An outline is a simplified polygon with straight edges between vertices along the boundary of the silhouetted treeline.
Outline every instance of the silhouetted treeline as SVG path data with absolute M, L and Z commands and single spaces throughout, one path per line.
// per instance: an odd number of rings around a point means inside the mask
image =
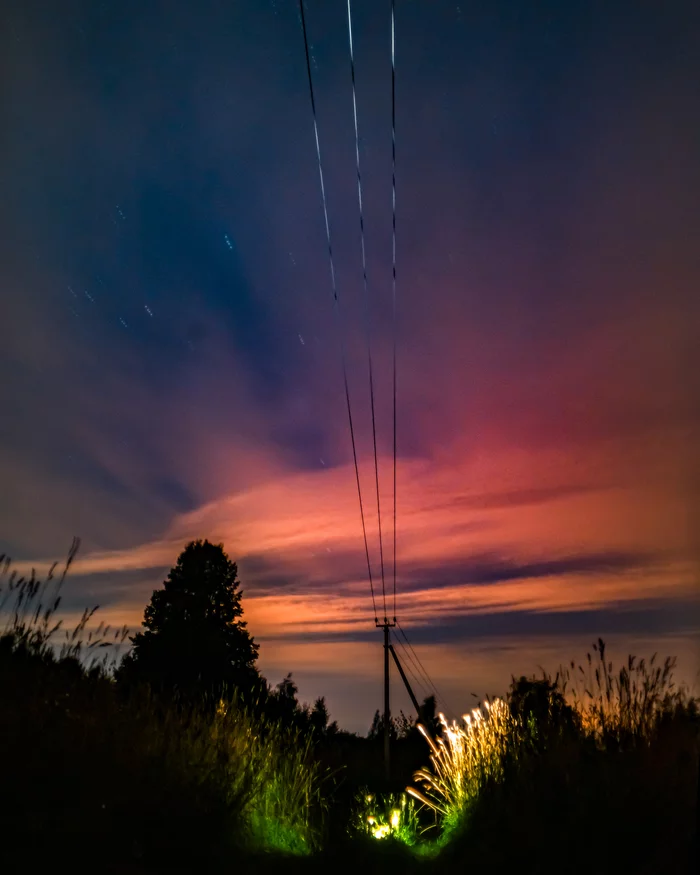
M 673 661 L 630 660 L 615 672 L 599 640 L 583 665 L 553 676 L 514 678 L 502 709 L 497 746 L 469 745 L 475 722 L 449 726 L 437 717 L 434 698 L 424 700 L 420 717 L 430 743 L 402 713 L 391 722 L 392 775 L 386 780 L 383 758 L 383 722 L 378 712 L 364 737 L 341 730 L 331 718 L 322 696 L 311 705 L 301 703 L 291 674 L 273 686 L 256 670 L 257 646 L 244 626 L 237 571 L 221 548 L 201 541 L 187 545 L 162 589 L 155 591 L 130 656 L 120 664 L 101 657 L 125 642 L 125 630 L 87 629 L 94 612 L 87 610 L 76 629 L 66 634 L 57 619 L 63 583 L 77 546 L 60 577 L 18 579 L 0 556 L 0 602 L 6 621 L 0 628 L 0 738 L 5 809 L 0 854 L 2 872 L 44 872 L 64 862 L 109 872 L 219 871 L 225 865 L 239 872 L 380 871 L 392 866 L 404 872 L 480 868 L 528 873 L 678 873 L 690 871 L 697 813 L 699 719 L 697 701 L 673 683 Z M 420 807 L 401 793 L 419 768 L 429 778 L 437 751 L 448 779 L 434 798 L 440 810 Z M 381 808 L 399 827 L 376 828 Z

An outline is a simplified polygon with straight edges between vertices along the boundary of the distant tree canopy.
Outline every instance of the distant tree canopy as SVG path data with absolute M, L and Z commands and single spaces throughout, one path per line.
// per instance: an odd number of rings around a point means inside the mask
M 255 665 L 258 649 L 241 618 L 243 612 L 236 564 L 229 559 L 221 544 L 215 545 L 206 540 L 188 543 L 169 573 L 163 588 L 155 591 L 145 611 L 142 631 L 132 638 L 133 648 L 122 664 L 118 678 L 129 683 L 147 682 L 157 692 L 175 693 L 186 699 L 214 698 L 238 690 L 244 695 L 260 686 L 261 680 Z
M 436 700 L 434 695 L 427 696 L 421 705 L 416 719 L 406 715 L 400 710 L 399 715 L 390 717 L 390 736 L 392 740 L 408 738 L 417 735 L 417 723 L 421 723 L 432 736 L 439 735 L 439 724 L 435 717 L 436 707 Z M 384 731 L 384 718 L 378 709 L 374 715 L 367 737 L 374 740 L 383 739 Z
M 261 712 L 267 720 L 295 728 L 304 733 L 311 733 L 313 741 L 319 741 L 333 736 L 339 732 L 337 721 L 330 722 L 330 716 L 324 697 L 317 698 L 312 706 L 300 703 L 297 696 L 298 689 L 290 672 L 284 679 L 273 688 L 269 687 L 261 694 L 259 701 Z

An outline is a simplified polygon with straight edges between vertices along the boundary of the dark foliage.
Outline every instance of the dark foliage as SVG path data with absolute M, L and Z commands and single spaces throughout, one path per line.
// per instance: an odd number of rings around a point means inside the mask
M 601 640 L 574 674 L 583 678 L 585 699 L 567 700 L 569 676 L 514 679 L 507 699 L 515 725 L 500 775 L 488 779 L 436 859 L 417 859 L 394 840 L 350 839 L 347 830 L 359 790 L 396 794 L 427 761 L 428 747 L 413 721 L 402 714 L 392 720 L 392 777 L 384 775 L 382 722 L 378 713 L 366 738 L 342 731 L 331 721 L 324 698 L 301 705 L 291 673 L 271 689 L 255 670 L 257 650 L 243 623 L 236 569 L 221 548 L 202 541 L 190 543 L 146 611 L 144 628 L 117 684 L 101 664 L 86 665 L 85 657 L 106 645 L 107 628 L 84 636 L 89 610 L 59 651 L 52 643 L 61 625 L 54 615 L 61 597 L 35 578 L 8 578 L 0 603 L 11 605 L 9 624 L 0 633 L 0 745 L 4 755 L 1 871 L 44 872 L 64 859 L 112 873 L 217 872 L 226 866 L 242 872 L 384 871 L 391 866 L 404 872 L 475 869 L 532 873 L 679 873 L 688 871 L 695 824 L 698 780 L 698 703 L 672 685 L 672 659 L 658 665 L 633 658 L 615 674 Z M 278 816 L 280 799 L 291 799 L 302 820 L 318 817 L 318 836 L 327 813 L 323 847 L 303 858 L 278 853 L 291 845 Z M 270 853 L 249 841 L 256 827 L 249 813 L 262 814 Z M 419 720 L 436 736 L 435 701 L 427 698 L 420 710 Z M 234 690 L 255 688 L 247 712 L 236 709 Z M 196 703 L 216 703 L 223 692 L 229 699 L 215 715 Z M 306 784 L 298 765 L 326 778 Z M 425 837 L 438 834 L 436 825 L 421 821 Z M 119 644 L 124 634 L 119 630 L 108 639 Z M 303 744 L 301 759 L 287 756 Z M 230 716 L 217 723 L 221 709 Z M 41 610 L 42 594 L 51 602 Z M 188 708 L 178 706 L 189 695 Z
M 175 694 L 183 701 L 213 701 L 236 690 L 245 695 L 261 689 L 261 681 L 255 666 L 258 650 L 242 619 L 241 595 L 236 564 L 230 560 L 221 546 L 198 540 L 188 544 L 169 573 L 162 590 L 155 590 L 144 615 L 143 630 L 132 638 L 133 648 L 118 672 L 118 681 L 129 686 L 145 682 L 157 693 Z
M 225 768 L 213 773 L 207 766 L 185 717 L 157 707 L 147 696 L 127 702 L 117 694 L 114 682 L 98 668 L 87 671 L 75 657 L 55 658 L 50 649 L 31 646 L 9 634 L 0 639 L 0 737 L 3 753 L 3 793 L 5 800 L 0 851 L 8 872 L 37 872 L 56 867 L 56 853 L 65 859 L 85 860 L 108 854 L 114 865 L 161 867 L 206 862 L 235 849 L 240 812 L 245 800 L 245 786 L 232 793 Z
M 513 678 L 508 698 L 510 709 L 517 722 L 524 730 L 520 742 L 530 747 L 532 751 L 540 753 L 544 751 L 563 736 L 571 737 L 580 727 L 575 710 L 567 703 L 559 685 L 559 677 L 552 679 L 543 674 L 542 678 L 527 678 L 522 676 L 518 679 Z
M 520 731 L 514 736 L 501 779 L 489 782 L 472 805 L 461 833 L 454 836 L 439 858 L 449 865 L 461 863 L 468 857 L 473 866 L 487 866 L 494 871 L 517 871 L 547 875 L 562 872 L 618 875 L 622 872 L 674 875 L 694 871 L 692 860 L 698 773 L 698 712 L 695 700 L 679 695 L 663 695 L 663 689 L 653 686 L 654 672 L 646 672 L 642 663 L 643 689 L 653 691 L 654 718 L 647 721 L 644 732 L 611 731 L 610 725 L 597 736 L 585 731 L 577 712 L 566 703 L 561 676 L 513 679 L 508 699 L 512 713 L 522 719 Z M 600 670 L 600 701 L 610 703 L 614 700 Z M 615 720 L 617 727 L 629 721 L 624 706 Z M 630 687 L 628 672 L 620 671 L 622 692 Z M 604 645 L 600 641 L 596 651 L 604 661 Z

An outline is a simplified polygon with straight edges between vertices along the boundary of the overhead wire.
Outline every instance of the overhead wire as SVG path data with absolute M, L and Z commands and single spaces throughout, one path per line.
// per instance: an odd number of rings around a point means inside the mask
M 397 505 L 397 422 L 396 408 L 397 386 L 396 253 L 396 145 L 395 122 L 395 0 L 391 1 L 391 110 L 392 132 L 392 327 L 393 331 L 392 368 L 393 460 L 393 621 L 408 647 L 394 634 L 394 638 L 406 657 L 405 666 L 412 678 L 423 691 L 432 691 L 448 711 L 452 710 L 428 673 L 396 616 L 396 588 L 397 566 L 396 535 Z M 327 198 L 324 181 L 308 39 L 303 0 L 299 0 L 300 16 L 304 40 L 306 64 L 313 121 L 322 201 L 327 239 L 333 300 L 339 336 L 346 402 L 369 582 L 376 625 L 378 624 L 377 609 L 368 543 L 366 521 L 361 486 L 347 372 L 347 362 L 332 248 Z M 363 282 L 366 306 L 368 363 L 374 458 L 384 622 L 388 623 L 386 607 L 386 590 L 382 531 L 373 370 L 371 350 L 370 317 L 359 142 L 359 133 L 352 25 L 351 0 L 347 0 L 349 48 L 350 52 L 353 109 Z
M 396 407 L 397 385 L 397 334 L 396 311 L 396 147 L 395 124 L 395 0 L 391 1 L 391 106 L 392 128 L 392 312 L 393 334 L 393 378 L 392 382 L 393 404 L 393 620 L 396 624 L 396 572 L 397 566 L 396 555 L 397 483 L 397 426 Z
M 441 701 L 446 710 L 456 716 L 456 714 L 430 677 L 418 655 L 412 645 L 406 633 L 397 621 L 397 627 L 406 642 L 422 671 L 423 675 L 434 692 L 437 699 Z
M 369 382 L 370 394 L 376 494 L 379 537 L 380 566 L 384 615 L 384 624 L 388 622 L 386 606 L 386 594 L 381 514 L 378 456 L 377 448 L 373 369 L 371 347 L 370 318 L 370 303 L 367 271 L 361 175 L 355 70 L 353 42 L 351 0 L 347 0 L 348 29 L 352 92 L 358 196 L 363 284 L 366 308 L 366 326 Z
M 403 636 L 410 650 L 407 650 L 395 633 L 395 639 L 402 647 L 408 658 L 413 664 L 423 680 L 429 693 L 436 693 L 432 683 L 426 671 L 420 662 L 405 634 L 397 624 L 397 627 Z
M 360 510 L 369 581 L 376 624 L 378 623 L 375 594 L 369 552 L 364 508 L 360 481 L 347 371 L 347 365 L 344 338 L 343 334 L 331 239 L 327 200 L 324 182 L 316 108 L 311 68 L 309 47 L 303 0 L 299 0 L 300 17 L 304 41 L 305 55 L 318 164 L 320 185 L 326 231 L 334 308 L 340 343 L 345 394 L 354 465 Z
M 406 657 L 405 667 L 413 679 L 422 690 L 434 693 L 448 711 L 452 710 L 428 673 L 396 616 L 396 588 L 397 566 L 396 535 L 397 505 L 397 421 L 396 409 L 397 387 L 396 250 L 396 144 L 395 121 L 395 0 L 391 0 L 391 111 L 392 133 L 392 326 L 393 332 L 392 369 L 393 459 L 393 621 L 408 647 L 394 634 L 394 639 Z M 305 54 L 319 173 L 319 177 L 328 248 L 332 293 L 339 336 L 346 402 L 369 582 L 376 625 L 378 624 L 377 609 L 368 543 L 366 521 L 361 486 L 347 372 L 347 362 L 332 248 L 327 198 L 324 181 L 308 39 L 303 0 L 299 0 L 300 18 L 304 40 Z M 350 52 L 353 108 L 363 282 L 366 310 L 368 363 L 374 457 L 384 622 L 388 624 L 382 530 L 373 369 L 371 350 L 370 317 L 359 142 L 359 135 L 352 25 L 351 0 L 347 0 L 349 48 Z
M 394 642 L 400 647 L 404 657 L 403 666 L 413 679 L 423 694 L 431 695 L 431 691 L 430 687 L 426 687 L 419 675 L 419 671 L 416 664 L 408 650 L 400 639 L 394 635 L 393 638 Z M 411 665 L 415 668 L 415 673 L 411 666 Z

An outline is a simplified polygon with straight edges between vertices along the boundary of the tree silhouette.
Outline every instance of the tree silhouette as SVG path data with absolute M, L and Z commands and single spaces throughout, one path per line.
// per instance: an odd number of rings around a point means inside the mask
M 299 724 L 302 714 L 297 697 L 298 689 L 290 671 L 285 677 L 274 689 L 268 689 L 264 705 L 264 711 L 267 718 L 273 722 L 279 723 L 289 726 Z
M 384 714 L 376 709 L 367 737 L 368 739 L 376 741 L 383 739 L 384 735 L 384 724 L 385 726 Z M 390 716 L 389 721 L 389 734 L 392 742 L 396 740 L 397 736 L 397 722 L 395 717 Z
M 330 722 L 330 715 L 325 701 L 325 697 L 318 697 L 315 701 L 313 707 L 310 712 L 309 719 L 311 730 L 316 738 L 324 738 L 336 735 L 338 731 L 338 726 L 337 721 Z
M 174 693 L 187 700 L 208 698 L 212 701 L 237 689 L 244 695 L 259 686 L 260 680 L 255 664 L 258 649 L 241 618 L 243 612 L 236 564 L 229 559 L 221 544 L 213 545 L 207 540 L 188 543 L 169 573 L 163 588 L 155 591 L 145 611 L 142 631 L 132 638 L 133 648 L 122 664 L 118 679 L 130 683 L 145 682 L 158 692 Z
M 418 723 L 422 724 L 428 731 L 431 736 L 435 737 L 441 733 L 440 724 L 436 717 L 436 700 L 434 694 L 425 698 L 419 709 L 417 718 L 408 717 L 401 711 L 396 715 L 390 716 L 390 736 L 392 740 L 414 737 L 420 737 L 417 727 Z M 384 728 L 384 716 L 378 709 L 374 715 L 367 737 L 375 740 L 383 738 Z

